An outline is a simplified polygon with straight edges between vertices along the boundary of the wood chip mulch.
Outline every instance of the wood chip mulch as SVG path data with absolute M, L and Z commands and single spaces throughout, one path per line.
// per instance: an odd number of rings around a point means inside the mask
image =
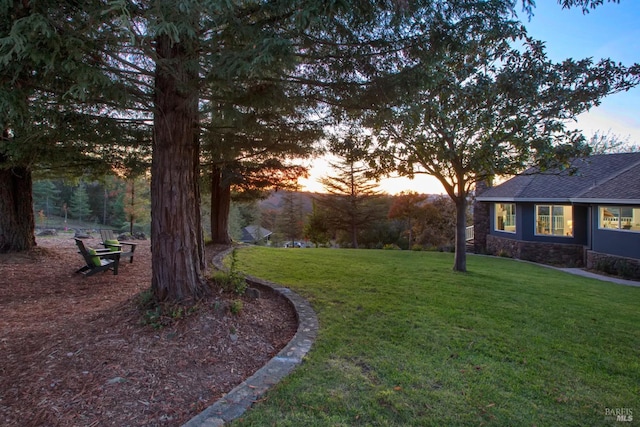
M 261 367 L 295 335 L 297 324 L 294 310 L 282 297 L 263 288 L 260 299 L 253 299 L 217 292 L 213 296 L 199 303 L 195 312 L 159 329 L 144 323 L 137 295 L 150 287 L 151 275 L 150 245 L 148 241 L 139 241 L 133 264 L 123 262 L 117 277 L 109 271 L 86 278 L 74 271 L 84 264 L 72 239 L 59 237 L 38 239 L 38 247 L 26 254 L 0 254 L 0 426 L 179 426 L 221 397 Z M 242 299 L 242 309 L 238 315 L 231 314 L 230 305 L 236 299 Z M 86 246 L 99 247 L 99 238 L 85 240 Z M 214 249 L 208 247 L 207 260 L 213 257 Z

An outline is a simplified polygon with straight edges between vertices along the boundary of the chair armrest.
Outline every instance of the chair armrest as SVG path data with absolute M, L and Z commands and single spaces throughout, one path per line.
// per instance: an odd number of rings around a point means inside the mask
M 114 248 L 119 248 L 120 251 L 122 247 L 122 244 L 104 244 L 103 242 L 103 246 L 106 246 L 107 249 Z M 100 249 L 103 250 L 105 249 Z
M 109 251 L 101 253 L 96 253 L 96 255 L 100 258 L 115 259 L 119 259 L 121 254 L 122 254 L 122 251 Z
M 111 253 L 115 252 L 108 248 L 97 248 L 99 249 L 94 249 L 97 255 L 101 255 L 107 253 Z

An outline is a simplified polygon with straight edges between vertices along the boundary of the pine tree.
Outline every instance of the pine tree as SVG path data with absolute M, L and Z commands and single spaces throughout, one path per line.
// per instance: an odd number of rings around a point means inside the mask
M 50 217 L 55 212 L 59 211 L 60 191 L 51 180 L 40 180 L 33 183 L 33 205 L 36 212 L 42 211 L 46 217 Z
M 208 292 L 202 272 L 204 267 L 199 181 L 203 120 L 209 112 L 215 116 L 209 122 L 215 127 L 220 111 L 214 104 L 218 98 L 225 104 L 232 93 L 247 93 L 247 84 L 257 77 L 262 83 L 287 81 L 303 88 L 294 92 L 310 101 L 309 110 L 319 116 L 353 113 L 357 109 L 369 110 L 397 94 L 394 86 L 376 84 L 388 80 L 410 82 L 414 70 L 430 69 L 445 48 L 457 55 L 457 43 L 438 43 L 451 27 L 464 24 L 464 17 L 434 22 L 434 9 L 477 11 L 500 5 L 497 15 L 484 15 L 497 31 L 510 22 L 515 3 L 507 0 L 495 2 L 478 1 L 327 2 L 316 0 L 300 3 L 283 0 L 264 2 L 214 2 L 201 0 L 122 2 L 46 0 L 39 2 L 10 2 L 0 10 L 0 101 L 0 250 L 23 250 L 35 245 L 31 194 L 31 168 L 35 163 L 54 168 L 65 156 L 81 154 L 79 161 L 107 169 L 124 165 L 128 152 L 135 161 L 146 159 L 137 142 L 150 141 L 148 123 L 153 122 L 152 183 L 152 290 L 158 300 L 189 301 Z M 249 105 L 269 102 L 268 97 L 252 96 Z M 368 97 L 352 96 L 360 88 L 372 88 Z M 265 150 L 271 149 L 252 134 L 250 138 Z M 218 140 L 215 145 L 225 147 L 228 141 Z M 226 166 L 216 158 L 212 166 Z M 231 158 L 243 157 L 240 149 Z M 315 101 L 324 108 L 314 110 Z M 232 105 L 247 106 L 235 100 Z M 457 57 L 459 66 L 465 55 Z M 235 174 L 238 168 L 225 169 Z M 178 257 L 174 248 L 182 248 Z
M 370 169 L 365 160 L 369 154 L 369 149 L 371 142 L 369 138 L 352 135 L 347 136 L 343 139 L 335 139 L 332 145 L 332 152 L 339 157 L 339 161 L 329 163 L 336 172 L 334 176 L 329 175 L 320 181 L 329 195 L 317 200 L 328 214 L 331 227 L 348 233 L 352 248 L 358 248 L 358 233 L 364 228 L 376 221 L 380 216 L 377 207 L 372 202 L 382 194 L 377 190 L 378 184 L 369 176 Z
M 298 193 L 294 192 L 286 192 L 282 198 L 282 205 L 276 226 L 278 232 L 285 240 L 290 242 L 292 246 L 290 247 L 296 247 L 296 242 L 299 241 L 302 236 L 303 224 L 303 212 Z
M 27 212 L 32 211 L 32 174 L 35 166 L 38 171 L 47 170 L 63 175 L 74 168 L 93 169 L 101 173 L 117 163 L 119 148 L 131 142 L 137 143 L 143 139 L 139 131 L 129 132 L 132 128 L 149 128 L 143 123 L 123 119 L 126 95 L 137 92 L 126 80 L 116 81 L 109 55 L 99 51 L 105 40 L 97 40 L 94 22 L 102 22 L 103 28 L 109 26 L 113 14 L 105 11 L 103 2 L 89 1 L 79 5 L 76 1 L 10 2 L 0 8 L 0 36 L 3 41 L 0 47 L 0 141 L 0 213 L 0 250 L 26 250 L 35 245 L 33 217 Z M 135 150 L 128 150 L 129 156 Z
M 330 239 L 330 234 L 327 215 L 323 210 L 319 209 L 315 200 L 312 205 L 312 213 L 307 216 L 307 220 L 305 224 L 303 232 L 305 238 L 312 242 L 317 248 L 319 245 L 328 243 Z
M 142 177 L 128 179 L 123 197 L 123 208 L 129 227 L 129 232 L 132 236 L 134 233 L 134 225 L 137 224 L 141 225 L 147 223 L 150 211 L 149 186 L 147 180 Z
M 70 202 L 69 210 L 72 217 L 80 221 L 87 220 L 91 213 L 91 210 L 89 204 L 89 197 L 87 192 L 85 183 L 80 183 L 76 188 L 72 195 Z
M 272 189 L 294 189 L 300 176 L 306 176 L 306 168 L 299 164 L 299 160 L 306 158 L 317 152 L 316 143 L 322 135 L 321 127 L 324 122 L 309 114 L 309 100 L 296 91 L 290 83 L 273 81 L 276 75 L 285 71 L 283 67 L 279 69 L 268 68 L 264 73 L 258 73 L 231 94 L 222 93 L 215 97 L 216 103 L 210 103 L 211 112 L 203 133 L 204 151 L 211 173 L 211 221 L 212 239 L 215 243 L 228 244 L 230 240 L 227 231 L 228 210 L 231 199 L 240 201 L 262 198 Z

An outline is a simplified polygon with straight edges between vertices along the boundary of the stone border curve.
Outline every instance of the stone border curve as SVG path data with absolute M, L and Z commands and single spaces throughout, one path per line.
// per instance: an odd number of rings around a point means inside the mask
M 267 287 L 285 297 L 294 308 L 298 321 L 298 329 L 291 341 L 275 356 L 264 366 L 213 404 L 184 424 L 183 427 L 220 427 L 239 417 L 268 390 L 291 372 L 295 367 L 301 363 L 304 357 L 309 351 L 317 336 L 318 330 L 318 320 L 315 312 L 307 301 L 291 290 L 274 283 L 250 276 L 246 276 L 247 282 Z M 215 256 L 212 262 L 217 269 L 225 269 L 221 260 L 235 248 L 231 248 Z

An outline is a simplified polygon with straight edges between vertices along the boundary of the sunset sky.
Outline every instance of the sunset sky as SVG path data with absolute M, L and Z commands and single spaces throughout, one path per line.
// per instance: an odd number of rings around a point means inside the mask
M 621 0 L 620 4 L 606 3 L 584 15 L 580 9 L 563 10 L 555 0 L 539 0 L 530 21 L 522 14 L 525 25 L 532 36 L 546 42 L 547 52 L 551 60 L 558 61 L 568 58 L 580 59 L 590 57 L 597 61 L 601 58 L 610 58 L 625 65 L 631 65 L 635 62 L 640 62 L 640 0 Z M 640 144 L 640 88 L 635 88 L 628 92 L 613 95 L 604 99 L 601 105 L 580 116 L 574 127 L 582 130 L 588 138 L 596 131 L 609 132 L 624 139 L 628 138 L 630 143 Z M 380 184 L 382 190 L 392 194 L 410 190 L 423 193 L 439 194 L 445 191 L 436 179 L 428 176 L 419 176 L 412 180 L 401 178 L 384 179 Z M 316 181 L 329 173 L 326 159 L 316 159 L 309 164 L 312 165 L 310 178 L 299 182 L 305 191 L 323 191 L 322 186 Z

